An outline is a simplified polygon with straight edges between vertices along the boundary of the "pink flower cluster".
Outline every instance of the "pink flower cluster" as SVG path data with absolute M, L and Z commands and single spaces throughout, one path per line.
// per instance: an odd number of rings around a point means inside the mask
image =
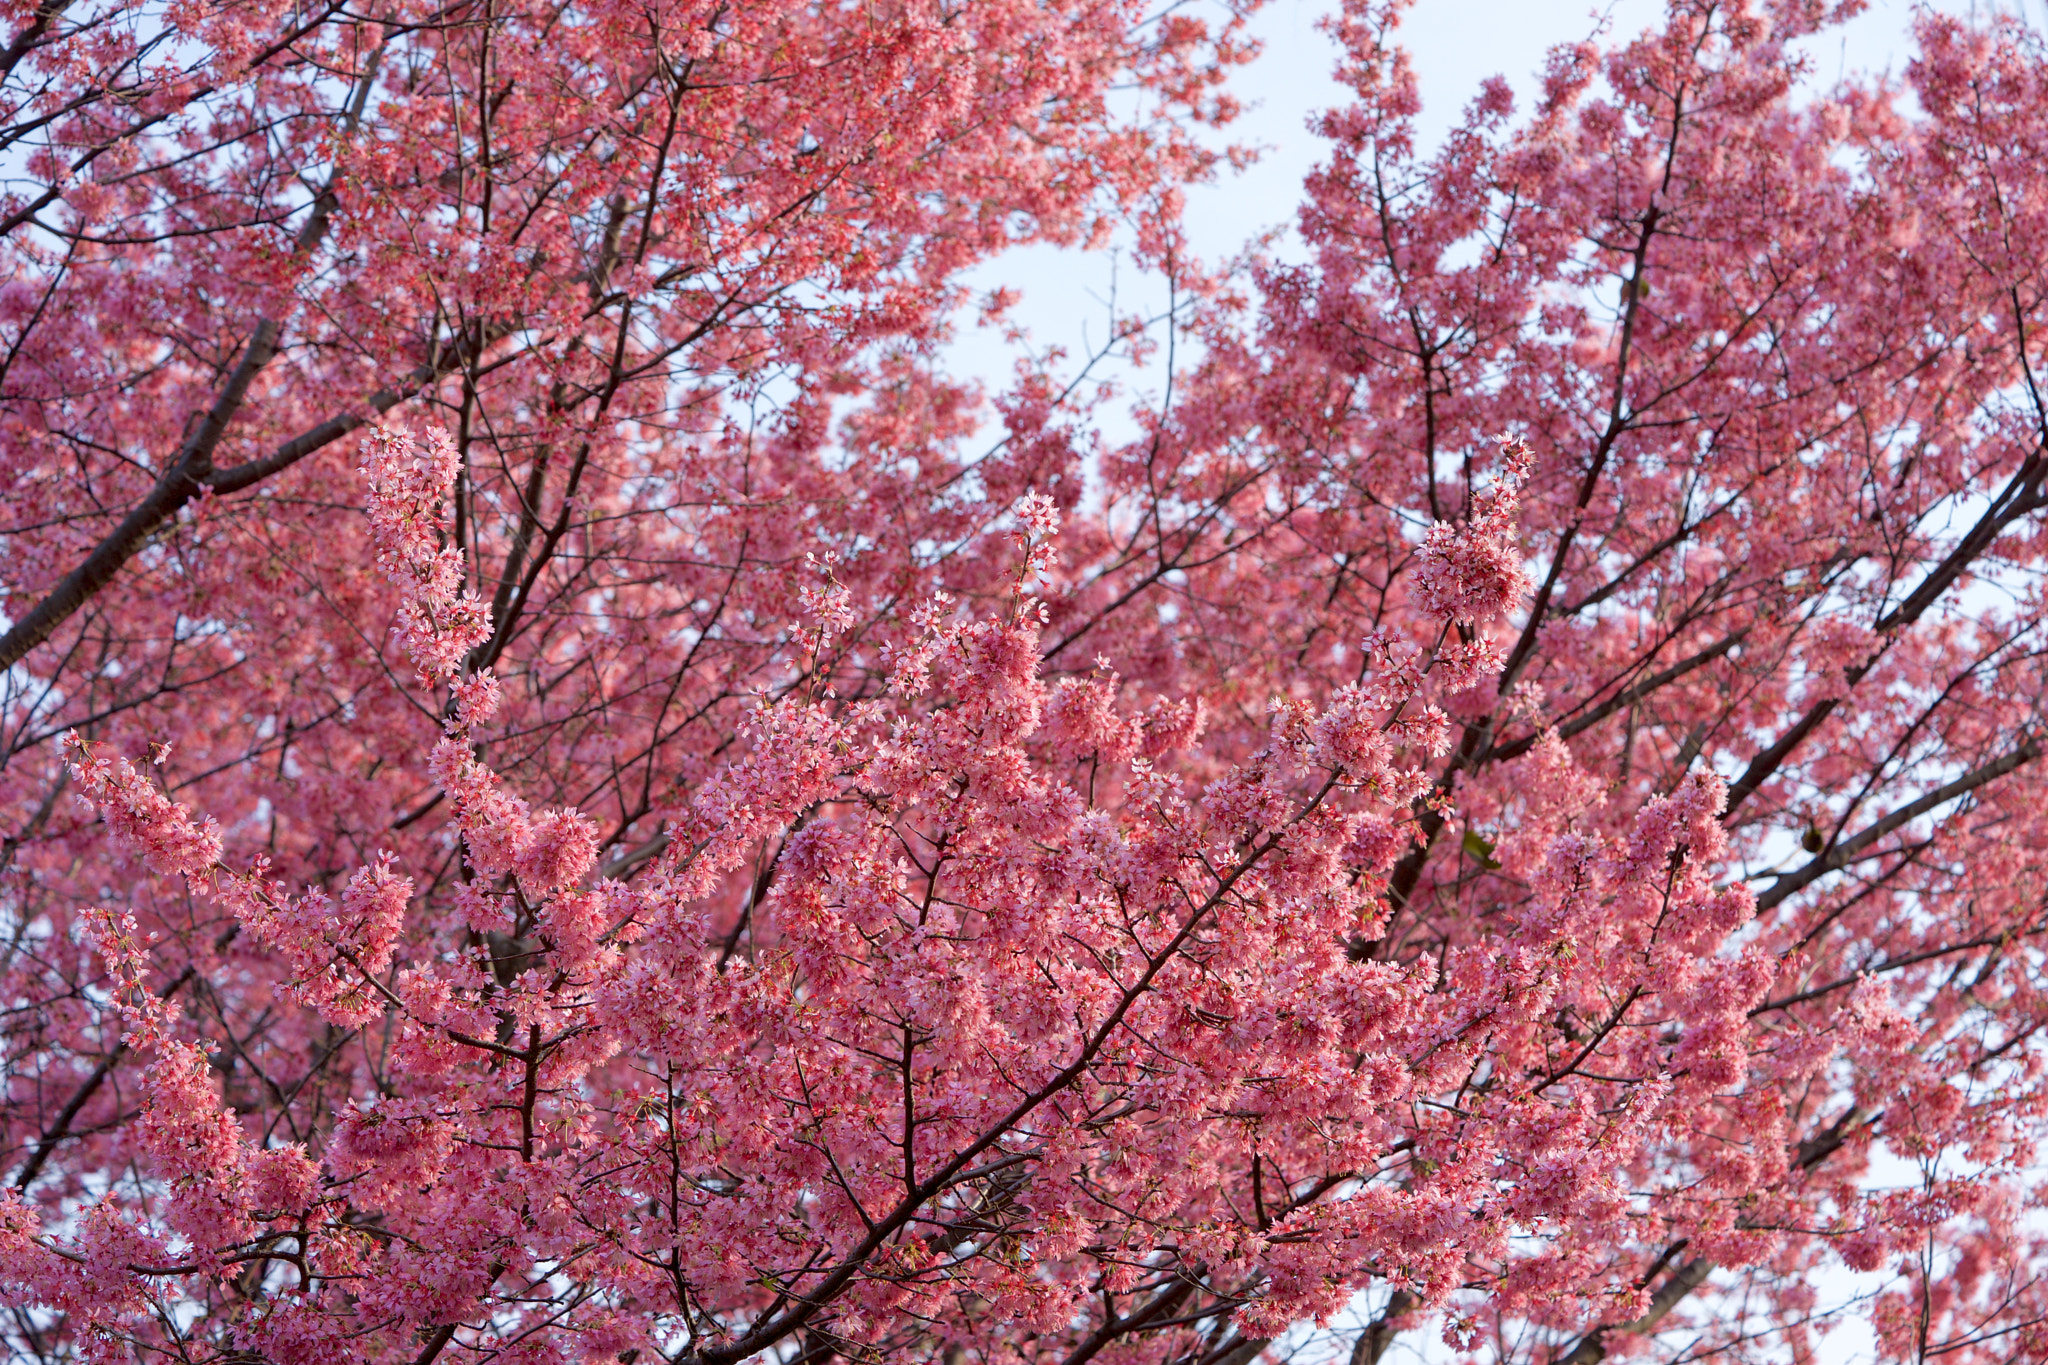
M 149 782 L 148 777 L 123 757 L 110 762 L 92 752 L 91 746 L 73 731 L 63 737 L 63 746 L 72 755 L 71 770 L 83 797 L 98 807 L 111 830 L 138 849 L 151 869 L 169 875 L 202 876 L 219 860 L 223 849 L 219 824 L 211 818 L 198 821 Z
M 452 677 L 469 651 L 490 637 L 488 606 L 465 587 L 465 566 L 460 548 L 444 543 L 450 524 L 447 502 L 461 464 L 454 442 L 440 428 L 429 429 L 422 440 L 393 427 L 377 427 L 365 438 L 363 474 L 369 486 L 368 517 L 379 570 L 399 588 L 400 600 L 394 632 L 424 681 Z
M 1499 439 L 1500 472 L 1494 484 L 1476 496 L 1468 518 L 1456 525 L 1439 521 L 1432 526 L 1419 551 L 1413 586 L 1427 610 L 1441 619 L 1486 626 L 1513 611 L 1528 589 L 1521 551 L 1514 534 L 1514 517 L 1521 488 L 1529 476 L 1533 459 L 1525 438 L 1504 436 Z
M 2032 390 L 2048 315 L 2048 45 L 2018 21 L 1920 15 L 1903 76 L 1815 87 L 1802 59 L 1855 4 L 1675 0 L 1654 27 L 1556 48 L 1526 113 L 1502 79 L 1427 137 L 1396 0 L 1340 0 L 1329 19 L 1344 93 L 1304 187 L 1298 250 L 1208 270 L 1186 253 L 1180 189 L 1212 171 L 1251 0 L 1152 12 L 1139 0 L 455 6 L 20 0 L 0 70 L 0 119 L 30 180 L 0 226 L 0 608 L 0 1074 L 0 1357 L 302 1365 L 745 1365 L 746 1361 L 1188 1365 L 1440 1355 L 1457 1365 L 1814 1358 L 1822 1329 L 1860 1314 L 1883 1362 L 2047 1361 L 2048 885 L 2048 399 Z M 1000 393 L 946 373 L 964 272 L 1018 242 L 1101 242 L 1121 222 L 1175 304 L 1166 318 L 1117 317 L 1101 356 L 1029 349 Z M 1107 372 L 1157 353 L 1172 382 L 1120 439 Z

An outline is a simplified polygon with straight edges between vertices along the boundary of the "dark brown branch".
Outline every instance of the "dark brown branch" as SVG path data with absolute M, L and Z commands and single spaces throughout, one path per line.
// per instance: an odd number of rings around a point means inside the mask
M 1632 1321 L 1598 1329 L 1581 1339 L 1572 1351 L 1557 1360 L 1556 1365 L 1599 1365 L 1607 1356 L 1605 1338 L 1608 1332 L 1639 1334 L 1653 1330 L 1681 1301 L 1703 1283 L 1714 1268 L 1714 1263 L 1705 1257 L 1695 1257 L 1677 1268 L 1654 1295 L 1646 1312 Z
M 240 363 L 205 422 L 194 432 L 177 460 L 112 533 L 99 542 L 81 563 L 0 638 L 0 669 L 17 663 L 110 582 L 150 537 L 201 492 L 232 493 L 261 482 L 370 421 L 361 411 L 337 414 L 280 445 L 270 456 L 215 471 L 211 463 L 213 449 L 254 378 L 275 352 L 276 326 L 267 319 L 259 324 Z M 399 383 L 369 396 L 365 406 L 376 415 L 382 415 L 460 366 L 471 352 L 481 351 L 505 329 L 483 329 L 473 333 L 467 345 L 454 347 L 434 362 L 418 366 Z
M 1609 1333 L 1644 1334 L 1654 1330 L 1684 1299 L 1706 1281 L 1716 1264 L 1704 1256 L 1686 1261 L 1675 1270 L 1653 1296 L 1646 1313 L 1631 1321 L 1599 1327 L 1583 1336 L 1568 1353 L 1555 1358 L 1553 1365 L 1599 1365 L 1607 1356 L 1606 1338 Z M 1852 1130 L 1862 1125 L 1867 1116 L 1863 1110 L 1851 1108 L 1829 1126 L 1800 1143 L 1790 1166 L 1795 1173 L 1810 1172 L 1841 1148 Z
M 1877 620 L 1874 632 L 1886 640 L 1870 658 L 1844 672 L 1847 686 L 1853 688 L 1874 666 L 1898 631 L 1915 624 L 1990 547 L 2011 523 L 2045 505 L 2042 484 L 2048 468 L 2048 446 L 2032 452 L 1973 526 L 1903 602 Z M 1724 820 L 1732 820 L 1740 806 L 1766 782 L 1839 705 L 1839 696 L 1817 701 L 1776 743 L 1754 757 L 1739 781 L 1730 790 Z
M 71 1126 L 128 1051 L 124 1040 L 117 1043 L 95 1067 L 51 1125 L 39 1136 L 33 1151 L 16 1174 L 13 1185 L 17 1191 L 25 1191 L 37 1177 L 57 1147 L 70 1135 Z M 195 974 L 195 967 L 189 965 L 161 991 L 162 998 L 168 999 L 190 982 Z
M 2040 755 L 2039 743 L 2031 739 L 2017 749 L 1898 808 L 1850 838 L 1837 842 L 1797 870 L 1783 875 L 1756 899 L 1759 911 L 1771 909 L 1816 880 L 1863 857 L 1873 845 L 1912 820 L 2020 768 Z
M 1410 1310 L 1415 1304 L 1414 1296 L 1405 1290 L 1397 1289 L 1392 1293 L 1386 1310 L 1366 1328 L 1355 1343 L 1350 1359 L 1350 1365 L 1378 1365 L 1397 1333 L 1392 1321 Z

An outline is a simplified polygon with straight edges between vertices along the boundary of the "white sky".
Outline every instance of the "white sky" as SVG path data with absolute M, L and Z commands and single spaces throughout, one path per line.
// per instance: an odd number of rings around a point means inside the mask
M 1321 142 L 1305 127 L 1312 114 L 1342 102 L 1345 91 L 1330 78 L 1336 47 L 1315 25 L 1335 0 L 1269 0 L 1252 25 L 1264 48 L 1258 60 L 1234 74 L 1232 88 L 1249 109 L 1218 141 L 1261 147 L 1258 164 L 1189 191 L 1187 219 L 1193 248 L 1209 264 L 1232 257 L 1263 230 L 1291 227 L 1303 176 L 1322 156 Z M 1554 44 L 1590 37 L 1604 19 L 1613 35 L 1631 36 L 1658 21 L 1665 6 L 1656 0 L 1418 0 L 1403 20 L 1400 33 L 1414 63 L 1422 98 L 1419 127 L 1425 147 L 1439 140 L 1488 76 L 1503 75 L 1518 92 L 1517 109 L 1529 108 L 1546 51 Z M 1009 253 L 968 276 L 977 293 L 1006 285 L 1024 296 L 1009 318 L 1027 329 L 1034 347 L 1062 346 L 1074 364 L 1107 335 L 1108 299 L 1114 284 L 1120 314 L 1163 309 L 1167 296 L 1157 280 L 1140 278 L 1114 253 L 1036 248 Z M 1913 0 L 1872 0 L 1864 15 L 1809 45 L 1815 83 L 1829 86 L 1844 73 L 1904 68 Z M 992 391 L 1005 386 L 1014 358 L 994 334 L 966 325 L 951 351 L 952 369 L 981 379 Z M 2048 27 L 2048 0 L 1937 0 L 1933 8 L 1965 13 L 2003 9 Z M 1156 364 L 1148 375 L 1114 370 L 1135 393 L 1156 393 L 1161 372 Z M 1103 414 L 1111 438 L 1128 435 L 1120 401 Z

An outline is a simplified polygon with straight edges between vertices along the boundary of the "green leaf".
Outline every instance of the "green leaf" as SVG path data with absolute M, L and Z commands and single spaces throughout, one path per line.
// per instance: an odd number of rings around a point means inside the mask
M 1503 865 L 1492 857 L 1496 845 L 1474 831 L 1469 830 L 1463 836 L 1462 845 L 1464 852 L 1471 856 L 1489 871 L 1498 869 Z

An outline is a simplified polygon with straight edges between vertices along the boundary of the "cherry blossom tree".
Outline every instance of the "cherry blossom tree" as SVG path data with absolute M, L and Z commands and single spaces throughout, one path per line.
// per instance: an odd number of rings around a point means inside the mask
M 1299 208 L 1304 260 L 1198 264 L 1182 238 L 1181 187 L 1216 171 L 1245 15 L 1092 1 L 302 3 L 20 3 L 0 66 L 8 192 L 0 207 L 0 475 L 5 481 L 0 1249 L 9 1360 L 332 1362 L 1378 1362 L 1401 1342 L 1436 1360 L 1810 1359 L 1820 1333 L 1860 1317 L 1887 1361 L 2048 1358 L 2048 1243 L 2036 1144 L 2048 1127 L 2048 781 L 2040 764 L 2048 622 L 2048 51 L 2020 25 L 1921 17 L 1903 78 L 1818 89 L 1799 54 L 1854 4 L 1674 0 L 1659 28 L 1555 50 L 1532 110 L 1488 82 L 1440 149 L 1421 147 L 1395 4 L 1351 0 L 1327 28 L 1348 91 Z M 973 315 L 961 272 L 1021 242 L 1098 243 L 1121 230 L 1174 293 L 1165 319 L 1119 318 L 1109 348 L 1160 362 L 1172 383 L 1117 441 L 1094 359 L 1026 350 L 1000 393 L 947 373 L 947 342 Z

